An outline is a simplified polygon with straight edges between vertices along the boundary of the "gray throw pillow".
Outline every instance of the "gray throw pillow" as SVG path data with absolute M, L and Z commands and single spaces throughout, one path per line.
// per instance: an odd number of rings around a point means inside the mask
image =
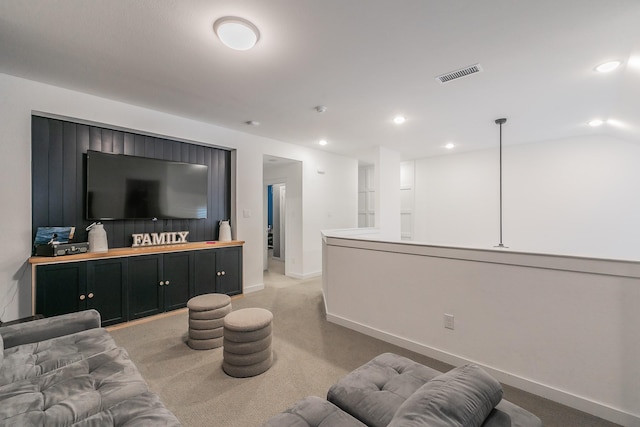
M 401 405 L 396 412 L 388 427 L 416 427 L 420 426 L 439 427 L 480 427 L 492 410 L 501 401 L 503 392 L 500 383 L 475 364 L 468 364 L 438 376 L 422 386 Z

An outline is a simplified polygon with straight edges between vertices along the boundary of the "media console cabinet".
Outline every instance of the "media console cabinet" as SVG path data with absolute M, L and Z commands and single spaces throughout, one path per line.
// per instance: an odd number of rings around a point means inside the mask
M 103 327 L 184 307 L 191 297 L 207 293 L 220 293 L 235 295 L 242 293 L 242 249 L 244 241 L 219 242 L 215 241 L 131 248 L 114 248 L 105 253 L 88 253 L 55 257 L 30 257 L 29 262 L 32 266 L 32 315 L 38 314 L 47 317 L 93 308 L 100 312 Z

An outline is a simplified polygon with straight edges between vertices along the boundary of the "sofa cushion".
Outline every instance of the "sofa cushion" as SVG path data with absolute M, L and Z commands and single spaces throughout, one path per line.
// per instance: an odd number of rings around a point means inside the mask
M 480 427 L 496 405 L 501 401 L 503 392 L 500 383 L 475 364 L 469 364 L 454 369 L 431 380 L 419 389 L 400 406 L 389 424 L 389 427 L 407 427 L 418 426 L 441 427 Z
M 166 408 L 157 395 L 151 392 L 147 392 L 124 400 L 98 413 L 76 423 L 71 426 L 76 427 L 114 426 L 125 427 L 147 427 L 152 426 L 177 427 L 181 425 L 175 416 Z
M 405 357 L 390 353 L 384 353 L 346 375 L 330 388 L 327 397 L 329 401 L 370 427 L 384 427 L 388 425 L 396 411 L 408 397 L 430 380 L 442 373 L 436 370 L 415 362 Z
M 0 368 L 0 386 L 6 384 L 38 376 L 111 349 L 117 348 L 112 336 L 103 328 L 95 328 L 39 342 L 16 346 L 4 350 L 4 360 Z
M 261 427 L 366 427 L 365 425 L 326 400 L 313 396 L 311 396 L 297 402 L 292 406 L 264 423 Z
M 148 387 L 124 349 L 115 348 L 37 377 L 15 382 L 0 387 L 0 425 L 22 425 L 37 426 L 70 425 L 106 410 L 126 400 L 147 392 Z

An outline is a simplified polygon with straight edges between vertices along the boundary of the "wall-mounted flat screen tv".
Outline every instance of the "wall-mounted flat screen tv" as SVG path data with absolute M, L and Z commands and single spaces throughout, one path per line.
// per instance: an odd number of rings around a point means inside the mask
M 208 166 L 204 165 L 162 160 L 126 155 L 105 153 L 88 150 L 87 155 L 86 205 L 86 218 L 90 220 L 147 219 L 200 219 L 207 218 L 208 187 Z

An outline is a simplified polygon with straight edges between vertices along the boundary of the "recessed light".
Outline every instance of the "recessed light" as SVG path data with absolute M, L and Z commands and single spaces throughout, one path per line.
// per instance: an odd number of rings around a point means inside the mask
M 455 146 L 455 144 L 450 142 L 446 144 L 445 147 L 445 148 L 449 149 L 453 149 Z
M 259 39 L 260 33 L 255 25 L 245 19 L 237 17 L 224 17 L 215 21 L 213 27 L 216 34 L 223 44 L 232 49 L 242 51 L 250 49 L 256 44 Z
M 615 60 L 616 61 L 611 61 L 598 65 L 595 69 L 596 71 L 604 73 L 610 72 L 616 69 L 621 63 L 621 61 Z
M 593 127 L 597 127 L 602 125 L 605 122 L 601 119 L 594 119 L 588 122 L 589 126 Z
M 319 145 L 323 146 L 327 145 L 328 142 L 326 141 L 328 140 L 322 139 L 318 141 Z
M 403 116 L 399 115 L 395 117 L 394 118 L 393 120 L 395 124 L 403 124 L 406 120 L 407 119 Z

